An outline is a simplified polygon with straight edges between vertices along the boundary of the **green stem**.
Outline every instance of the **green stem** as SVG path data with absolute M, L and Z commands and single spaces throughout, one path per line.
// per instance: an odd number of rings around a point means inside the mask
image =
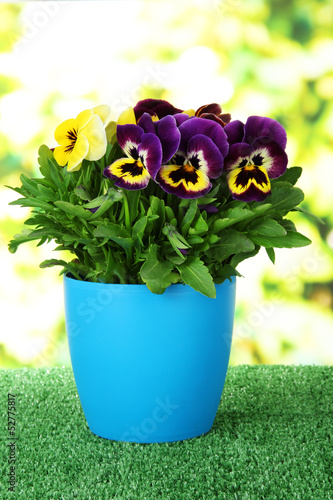
M 172 198 L 172 194 L 168 193 L 167 196 L 167 207 L 168 205 L 171 209 L 172 207 L 172 203 L 173 199 Z
M 128 202 L 127 194 L 124 189 L 124 196 L 123 200 L 124 200 L 125 220 L 125 225 L 126 229 L 130 232 L 131 227 L 130 214 Z

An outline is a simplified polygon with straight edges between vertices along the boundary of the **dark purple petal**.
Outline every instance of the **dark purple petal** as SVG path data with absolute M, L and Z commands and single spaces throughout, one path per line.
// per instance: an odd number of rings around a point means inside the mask
M 229 146 L 226 134 L 221 126 L 217 123 L 211 120 L 206 120 L 202 118 L 192 117 L 180 125 L 179 129 L 181 133 L 181 139 L 179 147 L 180 150 L 186 153 L 189 140 L 195 135 L 200 134 L 208 136 L 215 144 L 221 153 L 224 159 L 228 152 Z
M 162 163 L 167 163 L 177 151 L 179 146 L 180 140 L 180 132 L 177 126 L 176 119 L 172 116 L 167 116 L 154 123 L 155 127 L 156 133 L 160 140 L 162 145 L 163 156 L 162 159 Z
M 247 119 L 245 126 L 245 133 L 243 141 L 244 142 L 251 144 L 255 139 L 265 137 L 267 142 L 275 140 L 284 150 L 287 142 L 287 135 L 285 130 L 281 124 L 275 120 L 270 118 L 258 116 L 252 116 Z
M 212 140 L 208 137 L 201 134 L 197 134 L 188 141 L 187 157 L 191 164 L 197 169 L 199 169 L 206 173 L 209 178 L 217 178 L 221 175 L 223 167 L 223 156 Z
M 140 159 L 142 163 L 148 171 L 152 178 L 155 179 L 157 173 L 161 166 L 162 158 L 162 148 L 161 143 L 158 137 L 154 134 L 147 133 L 143 135 L 142 140 L 139 146 L 137 151 Z
M 224 130 L 228 138 L 228 141 L 230 145 L 242 142 L 242 141 L 244 137 L 244 125 L 241 121 L 237 120 L 233 120 L 224 127 Z
M 146 113 L 144 113 L 141 118 L 140 121 L 140 126 L 144 131 L 146 133 L 155 133 L 155 128 L 154 123 L 150 114 Z
M 182 112 L 182 110 L 178 108 L 175 108 L 172 104 L 167 101 L 159 99 L 145 99 L 139 101 L 134 108 L 134 111 L 137 123 L 141 117 L 145 112 L 153 116 L 156 115 L 160 118 L 169 115 L 173 115 L 177 113 Z
M 187 121 L 190 117 L 185 113 L 178 113 L 174 115 L 173 115 L 176 120 L 177 126 L 179 127 L 183 122 Z
M 283 148 L 278 143 L 271 139 L 267 144 L 266 137 L 262 137 L 255 140 L 252 144 L 254 151 L 251 157 L 252 162 L 257 165 L 263 165 L 267 171 L 269 178 L 275 178 L 280 177 L 286 170 L 288 162 L 288 157 Z
M 133 124 L 127 124 L 125 125 L 117 125 L 117 140 L 120 147 L 125 151 L 128 156 L 131 156 L 131 152 L 134 146 L 135 148 L 140 144 L 142 136 L 144 132 L 140 126 Z
M 182 255 L 186 256 L 188 254 L 188 250 L 187 249 L 179 248 L 178 249 L 182 254 Z
M 200 116 L 201 118 L 208 119 L 212 120 L 218 123 L 220 126 L 225 127 L 229 120 L 230 122 L 231 115 L 227 114 L 223 115 L 225 117 L 227 121 L 225 121 L 219 117 L 223 116 L 221 115 L 218 116 L 212 113 L 202 113 Z
M 230 146 L 229 152 L 225 160 L 225 170 L 230 170 L 246 165 L 250 158 L 254 150 L 253 146 L 243 143 L 237 143 Z
M 218 208 L 215 205 L 211 204 L 205 204 L 203 205 L 198 205 L 199 210 L 204 211 L 206 211 L 208 213 L 216 213 L 218 212 Z
M 217 115 L 221 114 L 222 109 L 221 108 L 219 104 L 215 103 L 211 103 L 211 104 L 201 106 L 196 110 L 195 115 L 196 116 L 200 117 L 204 113 L 209 113 Z
M 101 207 L 89 208 L 83 207 L 85 208 L 93 213 L 94 213 Z

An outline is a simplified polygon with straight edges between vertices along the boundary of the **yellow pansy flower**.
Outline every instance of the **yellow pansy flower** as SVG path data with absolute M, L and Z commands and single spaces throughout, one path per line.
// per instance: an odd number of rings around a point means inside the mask
M 55 131 L 55 138 L 59 145 L 54 150 L 54 158 L 61 167 L 67 165 L 67 171 L 75 171 L 80 169 L 84 159 L 95 161 L 100 159 L 106 153 L 107 142 L 105 128 L 110 112 L 109 106 L 101 105 L 94 108 L 83 111 L 74 119 L 70 119 L 66 120 L 57 127 Z

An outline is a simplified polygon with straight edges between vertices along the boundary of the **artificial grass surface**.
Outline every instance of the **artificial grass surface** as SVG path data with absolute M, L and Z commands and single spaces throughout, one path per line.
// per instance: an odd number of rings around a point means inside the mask
M 160 444 L 137 444 L 110 441 L 94 436 L 88 428 L 81 408 L 71 370 L 66 368 L 0 370 L 1 426 L 0 499 L 42 500 L 79 499 L 135 500 L 148 499 L 185 500 L 201 499 L 242 500 L 277 499 L 326 500 L 333 499 L 333 449 L 332 438 L 333 416 L 333 367 L 303 366 L 242 366 L 229 368 L 221 403 L 212 430 L 204 436 L 181 442 Z M 16 395 L 16 493 L 7 490 L 8 485 L 10 442 L 7 426 L 7 392 Z

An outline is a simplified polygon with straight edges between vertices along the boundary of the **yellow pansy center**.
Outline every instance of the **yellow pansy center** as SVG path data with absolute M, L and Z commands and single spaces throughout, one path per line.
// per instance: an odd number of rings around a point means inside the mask
M 73 129 L 67 132 L 67 137 L 70 142 L 66 147 L 65 150 L 66 153 L 68 153 L 72 152 L 75 146 L 77 139 L 77 135 L 78 131 L 75 129 Z

